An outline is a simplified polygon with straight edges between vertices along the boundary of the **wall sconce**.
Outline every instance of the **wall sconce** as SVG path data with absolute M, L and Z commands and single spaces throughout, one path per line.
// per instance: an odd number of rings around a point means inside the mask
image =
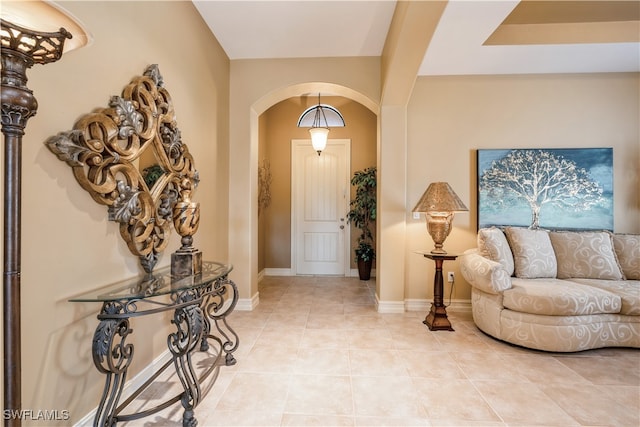
M 33 93 L 27 86 L 26 70 L 36 64 L 45 64 L 59 60 L 63 53 L 87 45 L 89 36 L 80 23 L 68 13 L 52 3 L 43 1 L 11 1 L 2 3 L 0 26 L 1 52 L 1 114 L 5 148 L 4 167 L 4 234 L 3 319 L 4 369 L 4 409 L 19 412 L 21 408 L 21 314 L 20 308 L 21 221 L 21 156 L 22 138 L 28 119 L 36 114 L 38 105 Z M 5 418 L 5 426 L 21 426 L 21 418 Z
M 319 156 L 326 147 L 330 127 L 344 127 L 345 123 L 341 113 L 335 108 L 329 105 L 320 103 L 320 94 L 318 94 L 318 104 L 305 110 L 298 119 L 297 127 L 309 127 L 309 131 L 313 147 Z
M 463 212 L 468 211 L 468 209 L 453 190 L 447 182 L 435 182 L 430 184 L 413 210 L 413 212 L 425 213 L 427 229 L 435 244 L 432 254 L 444 254 L 448 253 L 443 249 L 443 243 L 450 232 L 452 227 L 452 223 L 455 212 Z

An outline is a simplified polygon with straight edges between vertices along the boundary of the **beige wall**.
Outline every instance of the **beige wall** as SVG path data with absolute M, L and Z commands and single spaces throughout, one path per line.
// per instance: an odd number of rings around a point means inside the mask
M 75 180 L 69 167 L 54 156 L 43 143 L 49 136 L 71 129 L 77 117 L 98 108 L 106 107 L 111 95 L 119 95 L 131 78 L 142 73 L 148 65 L 158 63 L 165 85 L 172 97 L 183 141 L 188 145 L 202 180 L 194 198 L 201 203 L 202 216 L 195 244 L 207 259 L 227 261 L 227 242 L 229 61 L 190 2 L 61 2 L 64 6 L 83 22 L 95 37 L 92 45 L 66 55 L 57 63 L 35 66 L 28 71 L 29 85 L 39 102 L 38 114 L 29 121 L 23 146 L 22 263 L 22 398 L 24 409 L 70 410 L 72 423 L 97 406 L 104 378 L 95 368 L 91 356 L 91 344 L 100 304 L 68 303 L 72 296 L 139 274 L 138 263 L 120 237 L 117 223 L 107 222 L 107 208 L 95 203 Z M 156 320 L 140 318 L 132 321 L 133 333 L 127 340 L 135 344 L 135 355 L 129 379 L 165 350 L 168 326 Z M 170 253 L 179 247 L 179 239 L 174 236 L 158 266 L 168 266 Z
M 476 175 L 475 150 L 482 148 L 553 148 L 614 147 L 614 226 L 616 232 L 640 233 L 640 199 L 639 188 L 640 166 L 640 96 L 640 73 L 614 74 L 422 77 L 416 83 L 408 108 L 407 204 L 406 287 L 405 298 L 418 299 L 432 296 L 433 263 L 412 252 L 433 247 L 425 228 L 424 218 L 413 220 L 410 211 L 431 181 L 448 181 L 471 211 L 455 215 L 453 233 L 446 239 L 445 248 L 454 254 L 475 246 L 476 220 Z M 462 280 L 457 262 L 445 262 L 444 270 L 457 272 L 454 299 L 470 299 L 470 287 Z
M 259 235 L 264 238 L 264 259 L 259 258 L 259 268 L 291 269 L 291 139 L 309 139 L 308 129 L 296 127 L 300 114 L 309 107 L 317 104 L 317 96 L 302 96 L 288 99 L 273 106 L 260 116 L 260 134 L 263 135 L 262 126 L 264 127 L 266 157 L 271 164 L 272 178 L 271 192 L 272 196 L 272 204 L 265 212 L 264 224 L 259 224 Z M 344 117 L 347 126 L 331 128 L 329 139 L 351 139 L 351 155 L 350 176 L 357 170 L 376 165 L 377 117 L 373 112 L 357 102 L 341 97 L 322 97 L 320 102 L 335 106 Z M 351 236 L 354 243 L 358 235 L 357 230 L 352 228 Z M 260 148 L 264 144 L 261 139 Z M 260 225 L 265 229 L 260 231 Z

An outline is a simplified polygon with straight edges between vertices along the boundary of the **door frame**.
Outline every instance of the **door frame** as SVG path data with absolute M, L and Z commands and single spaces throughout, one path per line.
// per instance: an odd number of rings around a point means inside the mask
M 311 139 L 292 139 L 291 142 L 291 258 L 290 262 L 292 275 L 298 275 L 296 255 L 297 253 L 297 216 L 299 213 L 297 207 L 296 208 L 299 195 L 296 195 L 294 179 L 299 171 L 299 165 L 296 164 L 294 155 L 296 148 L 308 146 L 309 150 L 313 150 L 311 143 Z M 350 197 L 351 154 L 351 139 L 327 139 L 327 146 L 332 145 L 342 145 L 346 146 L 346 157 L 345 161 L 347 166 L 345 177 L 346 204 L 344 213 L 345 217 L 345 225 L 343 243 L 344 270 L 343 273 L 345 277 L 351 277 L 351 238 L 350 227 L 346 220 L 346 216 L 349 205 Z

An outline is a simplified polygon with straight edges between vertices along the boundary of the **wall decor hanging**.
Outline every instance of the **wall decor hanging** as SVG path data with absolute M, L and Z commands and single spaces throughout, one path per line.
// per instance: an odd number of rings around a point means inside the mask
M 531 228 L 574 230 L 613 230 L 613 148 L 579 148 L 575 149 L 481 149 L 477 151 L 478 228 L 493 226 L 523 226 Z
M 172 254 L 171 266 L 173 275 L 191 275 L 201 272 L 201 252 L 193 247 L 193 237 L 199 225 L 199 204 L 190 200 L 200 180 L 188 147 L 182 141 L 170 95 L 165 88 L 158 66 L 154 64 L 148 67 L 142 76 L 135 76 L 124 89 L 121 96 L 112 96 L 108 107 L 83 115 L 75 124 L 72 130 L 61 132 L 45 141 L 46 146 L 60 159 L 70 166 L 76 179 L 97 203 L 108 206 L 108 219 L 120 224 L 120 233 L 131 253 L 139 257 L 140 265 L 150 274 L 169 241 L 172 223 L 181 238 L 182 247 Z
M 272 176 L 270 167 L 270 163 L 267 159 L 263 159 L 261 163 L 258 168 L 258 215 L 260 215 L 262 211 L 270 206 L 271 202 L 271 186 Z

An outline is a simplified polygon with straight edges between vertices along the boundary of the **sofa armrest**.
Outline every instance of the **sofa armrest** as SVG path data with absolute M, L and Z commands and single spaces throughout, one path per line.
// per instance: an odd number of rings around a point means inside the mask
M 485 292 L 493 294 L 497 294 L 512 287 L 511 278 L 506 269 L 499 263 L 491 260 L 480 255 L 476 249 L 471 249 L 464 252 L 460 259 L 461 272 L 466 281 L 476 288 Z

